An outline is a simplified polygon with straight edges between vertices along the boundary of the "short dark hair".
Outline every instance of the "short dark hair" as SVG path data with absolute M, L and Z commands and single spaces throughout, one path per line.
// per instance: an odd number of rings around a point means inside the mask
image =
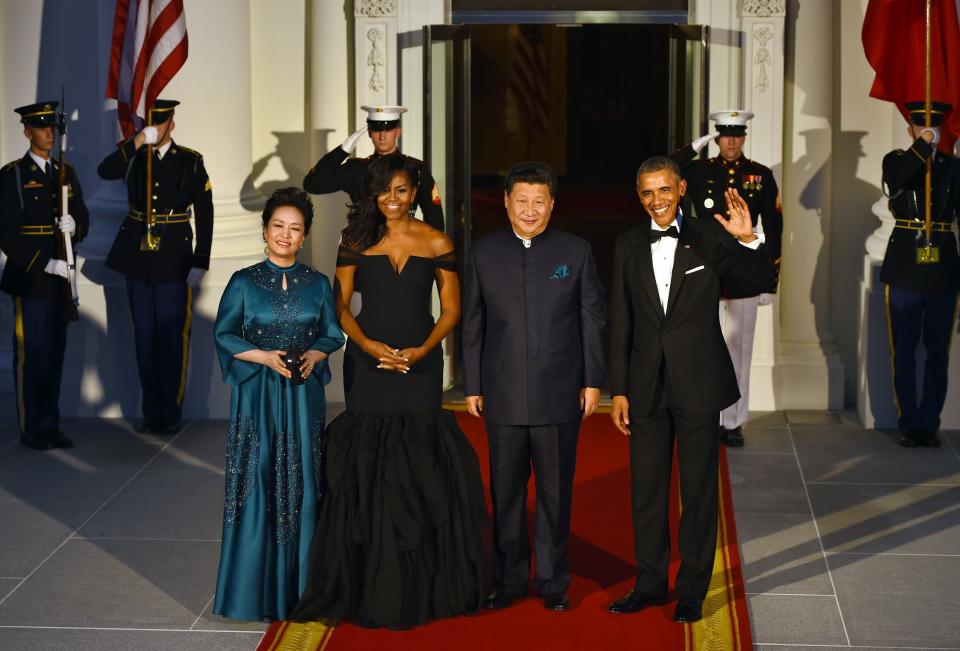
M 540 184 L 547 185 L 551 198 L 556 196 L 558 184 L 556 175 L 550 166 L 545 163 L 537 161 L 525 161 L 514 164 L 507 173 L 504 180 L 504 189 L 507 194 L 511 193 L 515 183 Z
M 658 172 L 665 170 L 669 170 L 675 177 L 679 181 L 682 177 L 680 169 L 677 163 L 669 157 L 659 156 L 653 156 L 643 161 L 637 170 L 636 177 L 636 182 L 639 183 L 640 175 Z
M 265 229 L 276 209 L 285 206 L 293 207 L 300 212 L 304 220 L 304 235 L 309 234 L 313 218 L 313 206 L 308 194 L 298 187 L 286 187 L 278 189 L 270 196 L 265 205 L 262 215 L 263 225 Z

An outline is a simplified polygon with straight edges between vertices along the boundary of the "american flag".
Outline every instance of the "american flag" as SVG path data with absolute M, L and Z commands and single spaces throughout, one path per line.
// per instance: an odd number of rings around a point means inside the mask
M 120 129 L 125 138 L 133 134 L 143 125 L 149 107 L 184 63 L 188 53 L 188 41 L 182 0 L 116 0 L 112 47 L 106 96 L 117 100 Z
M 549 96 L 547 60 L 541 28 L 537 25 L 512 25 L 510 33 L 510 39 L 512 51 L 508 77 L 508 106 L 507 117 L 509 131 L 519 131 L 519 112 L 524 115 L 531 131 L 544 131 L 549 124 Z

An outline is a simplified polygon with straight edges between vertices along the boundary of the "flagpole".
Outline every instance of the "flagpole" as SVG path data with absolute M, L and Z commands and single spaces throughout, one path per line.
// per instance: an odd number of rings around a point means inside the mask
M 932 91 L 932 56 L 931 52 L 932 44 L 932 0 L 926 0 L 925 5 L 925 126 L 930 129 L 932 117 L 931 113 L 932 107 L 931 99 Z M 936 153 L 937 144 L 933 144 L 934 150 L 932 154 L 926 161 L 925 188 L 925 220 L 924 224 L 927 246 L 931 247 L 932 229 L 932 160 Z
M 141 243 L 140 250 L 152 252 L 159 250 L 159 239 L 154 234 L 154 222 L 152 197 L 153 175 L 153 154 L 154 148 L 152 144 L 146 144 L 146 188 L 144 222 L 146 231 Z M 153 107 L 151 106 L 147 112 L 147 125 L 153 125 Z

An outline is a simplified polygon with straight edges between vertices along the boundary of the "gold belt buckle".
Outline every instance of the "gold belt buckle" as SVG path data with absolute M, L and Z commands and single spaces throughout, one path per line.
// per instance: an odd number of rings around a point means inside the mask
M 921 265 L 932 264 L 936 264 L 940 262 L 939 247 L 933 246 L 931 241 L 925 237 L 921 236 L 917 238 L 916 262 Z

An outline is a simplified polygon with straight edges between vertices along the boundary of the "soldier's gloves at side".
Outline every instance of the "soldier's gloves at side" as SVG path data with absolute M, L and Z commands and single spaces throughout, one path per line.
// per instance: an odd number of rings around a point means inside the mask
M 66 279 L 69 279 L 69 269 L 66 261 L 59 259 L 50 259 L 44 267 L 44 272 L 53 275 L 60 276 Z
M 152 126 L 147 126 L 142 129 L 141 133 L 143 134 L 145 139 L 144 144 L 152 145 L 157 143 L 158 139 L 158 131 L 156 127 Z
M 776 294 L 764 293 L 759 295 L 758 300 L 758 305 L 763 306 L 773 304 Z
M 344 152 L 351 153 L 356 147 L 358 142 L 368 130 L 366 126 L 357 130 L 346 139 L 341 146 Z
M 67 214 L 59 218 L 59 228 L 61 232 L 73 236 L 76 232 L 76 223 L 74 219 L 71 215 Z
M 206 272 L 205 269 L 194 267 L 189 270 L 186 281 L 191 287 L 199 287 Z
M 920 132 L 922 137 L 924 132 L 931 132 L 932 139 L 928 142 L 933 145 L 937 145 L 940 141 L 940 128 L 931 126 L 932 127 L 924 127 Z
M 693 141 L 691 145 L 695 152 L 700 153 L 703 148 L 709 144 L 709 142 L 719 136 L 719 132 L 714 132 L 709 134 L 702 136 Z

